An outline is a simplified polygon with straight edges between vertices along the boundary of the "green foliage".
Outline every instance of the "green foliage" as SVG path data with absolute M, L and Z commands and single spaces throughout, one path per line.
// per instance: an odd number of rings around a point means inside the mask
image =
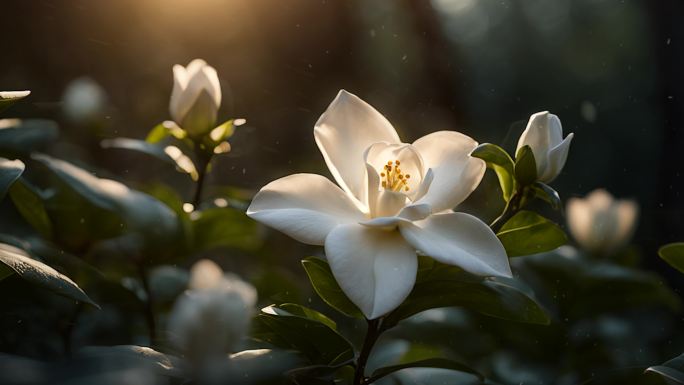
M 57 139 L 59 132 L 57 124 L 53 121 L 42 119 L 0 119 L 0 155 L 13 157 L 14 156 L 25 155 L 42 148 Z
M 476 376 L 480 381 L 484 381 L 484 377 L 480 373 L 466 365 L 458 362 L 442 358 L 430 358 L 422 360 L 406 363 L 383 367 L 374 371 L 370 377 L 371 379 L 371 383 L 376 380 L 403 369 L 412 368 L 434 368 L 445 369 L 467 373 Z
M 537 170 L 534 155 L 531 148 L 527 145 L 519 149 L 516 155 L 516 157 L 514 169 L 516 181 L 522 186 L 529 186 L 537 180 Z
M 155 143 L 151 143 L 141 140 L 125 138 L 117 138 L 101 141 L 102 148 L 110 148 L 130 150 L 145 154 L 153 157 L 165 163 L 175 166 L 175 169 L 190 176 L 195 181 L 198 177 L 197 170 L 192 159 L 183 153 L 178 147 L 172 146 L 165 146 Z
M 164 121 L 151 129 L 146 138 L 145 141 L 151 144 L 156 144 L 169 137 L 175 138 L 181 140 L 185 139 L 187 137 L 187 133 L 179 127 L 172 121 Z
M 681 242 L 677 243 L 672 243 L 661 247 L 658 252 L 659 256 L 674 268 L 684 273 L 684 243 Z
M 42 235 L 48 239 L 53 238 L 53 233 L 52 224 L 48 216 L 44 203 L 44 199 L 38 191 L 23 178 L 19 178 L 17 182 L 9 189 L 10 196 L 15 206 L 26 221 Z
M 546 202 L 555 210 L 560 210 L 562 207 L 562 202 L 558 193 L 554 189 L 547 185 L 538 181 L 531 185 L 531 187 L 534 193 L 534 196 Z
M 295 311 L 297 314 L 292 313 L 280 307 L 274 305 L 264 308 L 258 316 L 253 320 L 252 337 L 258 340 L 263 341 L 284 349 L 291 349 L 301 352 L 312 364 L 334 366 L 349 362 L 354 356 L 353 348 L 348 341 L 329 326 L 331 320 L 315 311 L 299 306 L 290 305 L 285 306 Z
M 567 242 L 567 238 L 564 232 L 560 227 L 537 214 L 533 212 L 524 210 L 519 212 L 503 225 L 497 235 L 504 246 L 509 257 L 521 256 L 539 253 L 552 250 L 561 246 Z
M 469 154 L 474 157 L 479 158 L 485 161 L 488 168 L 492 169 L 497 174 L 504 201 L 509 202 L 515 188 L 514 169 L 514 163 L 509 154 L 499 146 L 488 143 L 482 143 Z
M 544 310 L 535 300 L 530 289 L 519 281 L 512 279 L 499 277 L 493 278 L 485 278 L 473 276 L 458 268 L 440 263 L 427 258 L 421 258 L 417 281 L 410 295 L 399 307 L 387 315 L 383 323 L 383 327 L 390 328 L 402 320 L 425 310 L 442 307 L 458 306 L 490 316 L 513 321 L 540 324 L 549 324 L 549 319 Z
M 89 298 L 71 279 L 55 270 L 51 267 L 33 258 L 23 250 L 0 242 L 0 262 L 7 267 L 24 280 L 30 283 L 46 289 L 55 293 L 78 301 L 87 303 L 97 307 L 98 305 Z M 7 276 L 7 270 L 3 269 L 0 275 Z
M 11 161 L 7 159 L 0 158 L 0 201 L 4 198 L 7 193 L 9 189 L 20 176 L 23 172 L 25 168 L 24 163 L 18 160 Z
M 352 303 L 342 290 L 335 279 L 327 262 L 319 258 L 313 257 L 308 257 L 302 260 L 302 264 L 314 289 L 324 302 L 341 313 L 353 318 L 364 318 L 363 314 L 356 305 Z
M 239 249 L 249 251 L 257 250 L 261 245 L 261 241 L 257 234 L 257 224 L 252 220 L 247 217 L 245 213 L 230 207 L 223 207 L 221 208 L 211 208 L 200 211 L 195 211 L 191 217 L 192 221 L 193 235 L 193 249 L 197 252 L 222 247 Z
M 0 112 L 2 112 L 9 107 L 20 100 L 28 96 L 30 92 L 29 91 L 9 92 L 4 91 L 0 93 Z

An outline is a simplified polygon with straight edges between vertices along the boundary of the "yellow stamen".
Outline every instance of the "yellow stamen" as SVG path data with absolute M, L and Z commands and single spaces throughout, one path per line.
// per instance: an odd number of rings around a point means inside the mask
M 382 185 L 383 188 L 388 189 L 392 191 L 409 191 L 409 187 L 406 180 L 410 178 L 410 174 L 403 174 L 403 173 L 399 166 L 401 161 L 396 160 L 394 161 L 388 161 L 384 168 L 385 172 L 383 172 L 379 175 L 383 178 Z

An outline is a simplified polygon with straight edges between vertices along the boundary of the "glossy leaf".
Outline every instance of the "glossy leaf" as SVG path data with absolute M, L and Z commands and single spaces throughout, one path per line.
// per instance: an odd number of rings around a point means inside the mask
M 537 170 L 534 155 L 531 148 L 527 145 L 526 145 L 519 149 L 516 155 L 516 159 L 514 168 L 515 170 L 515 177 L 518 183 L 519 183 L 523 186 L 527 186 L 533 183 L 537 180 Z
M 427 258 L 421 258 L 419 266 L 417 281 L 412 291 L 403 304 L 387 315 L 383 323 L 383 327 L 388 328 L 395 326 L 398 322 L 422 311 L 435 308 L 457 306 L 478 312 L 485 315 L 518 322 L 547 325 L 550 321 L 544 309 L 536 302 L 530 289 L 519 281 L 514 279 L 501 277 L 491 278 L 486 278 L 474 276 L 456 267 L 443 264 Z
M 661 247 L 658 252 L 659 256 L 674 268 L 684 273 L 684 242 L 680 242 L 676 243 L 672 243 Z
M 370 377 L 372 382 L 400 370 L 410 368 L 434 368 L 445 369 L 467 373 L 476 376 L 479 380 L 484 381 L 484 376 L 475 370 L 464 364 L 444 358 L 430 358 L 423 360 L 389 366 L 383 367 L 376 370 L 373 373 Z
M 314 289 L 321 299 L 337 311 L 350 317 L 359 318 L 364 318 L 363 314 L 358 308 L 344 293 L 335 279 L 327 262 L 319 258 L 313 257 L 308 257 L 302 260 L 302 264 Z
M 177 147 L 173 146 L 163 146 L 159 144 L 151 143 L 141 140 L 126 138 L 116 138 L 101 141 L 102 148 L 110 148 L 130 150 L 146 154 L 151 156 L 161 161 L 175 166 L 178 171 L 188 174 L 195 180 L 197 179 L 197 171 L 192 160 Z
M 504 224 L 498 233 L 497 236 L 504 246 L 509 257 L 512 257 L 535 254 L 555 249 L 567 243 L 567 238 L 565 233 L 559 226 L 535 213 L 530 211 L 523 210 L 517 213 L 510 220 Z
M 13 104 L 22 99 L 26 97 L 30 94 L 30 91 L 0 91 L 0 113 L 6 109 Z
M 15 206 L 24 219 L 40 234 L 49 239 L 53 237 L 53 228 L 45 207 L 43 198 L 39 192 L 23 178 L 20 178 L 10 187 L 9 194 Z
M 509 154 L 503 149 L 496 145 L 488 143 L 481 144 L 472 151 L 470 155 L 474 157 L 479 158 L 485 161 L 488 168 L 492 169 L 497 175 L 502 192 L 503 199 L 507 202 L 510 200 L 515 186 L 514 171 L 514 163 Z
M 547 185 L 541 182 L 536 181 L 532 186 L 532 188 L 536 197 L 543 200 L 549 204 L 554 210 L 558 210 L 562 208 L 562 202 L 558 193 L 554 189 Z
M 23 155 L 39 149 L 56 140 L 59 132 L 57 124 L 53 121 L 42 119 L 0 119 L 0 154 L 7 155 Z
M 327 365 L 334 365 L 346 362 L 354 358 L 354 350 L 350 343 L 334 330 L 324 323 L 306 316 L 297 315 L 273 305 L 263 309 L 253 322 L 252 337 L 284 349 L 289 349 L 298 351 L 308 358 L 312 364 Z
M 84 364 L 87 361 L 100 361 L 104 360 L 124 365 L 128 363 L 146 366 L 154 369 L 160 374 L 171 377 L 182 378 L 182 365 L 179 359 L 173 356 L 162 353 L 148 347 L 132 345 L 119 345 L 117 346 L 88 346 L 80 349 L 74 358 Z
M 286 311 L 294 315 L 310 319 L 324 324 L 332 329 L 336 329 L 336 324 L 333 320 L 321 313 L 313 309 L 305 307 L 304 306 L 292 303 L 286 303 L 278 306 L 278 308 Z
M 673 383 L 680 384 L 684 384 L 684 354 L 683 354 L 666 362 L 661 365 L 655 366 L 650 367 L 646 369 L 646 373 L 650 373 L 649 372 L 657 374 Z
M 164 138 L 171 137 L 181 140 L 187 137 L 187 133 L 179 127 L 175 122 L 171 121 L 164 121 L 151 129 L 146 138 L 145 141 L 152 144 L 160 143 Z
M 7 193 L 9 189 L 24 171 L 25 167 L 24 163 L 19 160 L 9 160 L 4 158 L 0 158 L 0 201 L 4 198 Z
M 97 306 L 70 278 L 60 273 L 51 267 L 39 261 L 34 259 L 25 251 L 10 245 L 0 243 L 0 262 L 11 269 L 15 273 L 23 279 L 31 283 L 44 288 L 57 294 L 82 302 L 88 303 Z

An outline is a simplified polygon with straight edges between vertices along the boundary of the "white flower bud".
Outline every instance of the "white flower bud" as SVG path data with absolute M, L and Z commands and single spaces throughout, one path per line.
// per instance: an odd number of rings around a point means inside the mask
M 173 119 L 181 128 L 188 132 L 190 136 L 197 137 L 205 134 L 215 127 L 218 111 L 221 101 L 221 88 L 216 70 L 201 59 L 195 59 L 186 67 L 179 65 L 173 66 L 174 80 L 174 85 L 170 101 L 170 112 Z
M 564 140 L 562 137 L 562 128 L 561 123 L 558 117 L 545 111 L 534 114 L 530 117 L 527 127 L 519 139 L 516 152 L 521 148 L 526 145 L 530 146 L 535 158 L 537 169 L 537 179 L 548 184 L 558 176 L 566 162 L 571 141 L 574 135 L 572 132 Z

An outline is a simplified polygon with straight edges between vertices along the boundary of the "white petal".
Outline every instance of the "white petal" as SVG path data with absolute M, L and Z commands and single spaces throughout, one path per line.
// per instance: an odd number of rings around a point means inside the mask
M 409 144 L 400 143 L 396 144 L 392 144 L 384 142 L 372 144 L 365 152 L 364 157 L 365 162 L 373 167 L 378 174 L 384 173 L 387 174 L 386 166 L 392 167 L 393 171 L 396 166 L 395 161 L 399 161 L 399 168 L 404 177 L 408 175 L 406 182 L 406 186 L 409 190 L 401 189 L 411 196 L 418 190 L 423 178 L 424 172 L 423 162 L 421 156 L 416 148 Z
M 416 203 L 428 203 L 434 212 L 453 208 L 467 198 L 470 194 L 480 184 L 486 168 L 485 162 L 481 159 L 470 157 L 470 153 L 477 146 L 477 142 L 465 135 L 452 131 L 439 131 L 427 135 L 417 140 L 413 145 L 420 153 L 425 167 L 430 169 L 433 174 L 432 181 L 424 194 Z
M 614 249 L 622 246 L 628 242 L 632 236 L 636 227 L 636 220 L 639 212 L 639 208 L 635 201 L 627 200 L 621 200 L 615 203 L 615 213 L 618 227 L 611 246 Z
M 363 204 L 367 203 L 366 173 L 363 156 L 366 149 L 371 145 L 378 142 L 399 143 L 399 138 L 395 130 L 385 117 L 365 102 L 351 93 L 341 90 L 333 101 L 317 122 L 314 129 L 314 135 L 318 146 L 334 178 L 343 189 L 349 192 Z
M 377 318 L 391 311 L 401 304 L 413 288 L 417 271 L 417 258 L 414 248 L 406 243 L 397 231 L 385 231 L 356 224 L 339 226 L 332 231 L 325 242 L 325 252 L 332 271 L 341 288 L 345 293 L 369 319 Z
M 433 215 L 424 220 L 409 224 L 402 222 L 399 226 L 399 230 L 406 241 L 422 252 L 441 262 L 458 266 L 471 273 L 484 276 L 512 276 L 508 259 L 503 246 L 489 226 L 474 216 L 463 213 L 450 213 Z
M 533 114 L 529 120 L 526 128 L 519 139 L 516 152 L 522 147 L 526 145 L 530 146 L 534 155 L 537 167 L 537 171 L 540 176 L 545 174 L 549 162 L 548 157 L 549 151 L 560 143 L 562 139 L 562 128 L 559 117 L 546 111 Z
M 220 86 L 215 69 L 206 65 L 205 61 L 197 62 L 196 58 L 188 67 L 186 71 L 188 77 L 187 84 L 180 96 L 177 105 L 176 113 L 181 120 L 186 116 L 197 100 L 201 95 L 202 92 L 206 92 L 210 97 L 211 103 L 216 110 L 220 106 L 221 96 Z M 175 122 L 181 124 L 180 120 Z
M 256 195 L 247 211 L 247 215 L 292 237 L 300 242 L 316 245 L 323 245 L 326 237 L 333 228 L 341 224 L 350 223 L 356 223 L 366 219 L 365 215 L 361 213 L 348 195 L 325 177 L 314 174 L 295 174 L 274 181 L 262 188 Z
M 543 174 L 538 177 L 541 181 L 548 183 L 555 179 L 560 173 L 566 162 L 571 142 L 575 134 L 570 133 L 564 140 L 549 152 L 548 157 L 548 161 L 546 169 Z
M 583 248 L 593 248 L 592 239 L 592 229 L 594 218 L 594 210 L 590 205 L 588 199 L 570 198 L 568 201 L 566 208 L 568 226 L 573 237 Z
M 174 80 L 174 84 L 170 100 L 170 104 L 169 107 L 172 118 L 179 121 L 182 117 L 179 113 L 179 105 L 181 96 L 183 92 L 187 86 L 188 78 L 187 73 L 184 67 L 180 65 L 174 65 L 173 68 Z

